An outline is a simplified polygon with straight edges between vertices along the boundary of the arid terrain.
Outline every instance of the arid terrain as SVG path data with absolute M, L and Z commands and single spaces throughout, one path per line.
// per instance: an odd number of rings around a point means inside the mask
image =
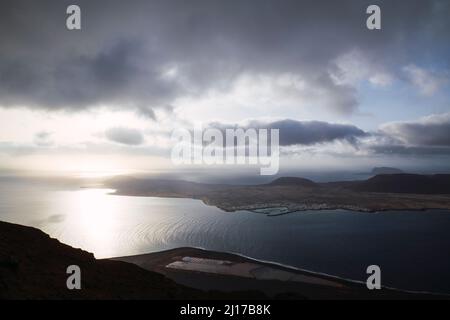
M 323 183 L 316 183 L 308 179 L 293 177 L 287 177 L 279 178 L 267 184 L 253 185 L 239 185 L 205 184 L 185 181 L 169 180 L 140 179 L 128 177 L 120 177 L 107 181 L 106 185 L 116 190 L 116 194 L 134 196 L 174 197 L 199 199 L 209 205 L 216 206 L 226 211 L 249 210 L 275 215 L 304 210 L 342 209 L 365 212 L 396 210 L 450 209 L 450 175 L 435 175 L 429 176 L 413 174 L 388 174 L 377 175 L 367 180 L 359 181 L 347 181 Z

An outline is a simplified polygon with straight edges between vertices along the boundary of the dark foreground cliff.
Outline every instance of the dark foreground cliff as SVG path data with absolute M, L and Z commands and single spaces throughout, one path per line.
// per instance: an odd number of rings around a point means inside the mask
M 96 260 L 92 254 L 63 244 L 37 229 L 8 223 L 0 222 L 0 299 L 133 299 L 137 298 L 152 299 L 196 298 L 201 294 L 197 291 L 185 288 L 156 273 L 146 271 L 132 264 L 117 261 L 103 260 Z M 70 265 L 77 265 L 81 268 L 82 280 L 82 290 L 68 290 L 66 286 L 66 280 L 68 276 L 65 269 Z
M 0 299 L 237 299 L 247 297 L 257 299 L 265 298 L 264 294 L 257 292 L 242 292 L 223 294 L 219 292 L 209 292 L 191 289 L 176 283 L 160 274 L 143 269 L 133 264 L 119 261 L 107 260 L 97 260 L 91 253 L 63 244 L 37 229 L 9 223 L 0 222 Z M 68 290 L 66 286 L 67 277 L 66 270 L 69 265 L 78 265 L 81 270 L 81 290 Z

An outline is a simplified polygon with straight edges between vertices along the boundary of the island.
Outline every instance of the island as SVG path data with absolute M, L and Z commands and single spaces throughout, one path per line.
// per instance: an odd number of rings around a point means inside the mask
M 377 175 L 366 180 L 356 181 L 342 181 L 319 183 L 300 177 L 284 177 L 278 178 L 269 183 L 254 185 L 241 185 L 209 184 L 178 180 L 166 180 L 130 177 L 117 177 L 104 182 L 105 186 L 115 190 L 114 194 L 119 195 L 153 197 L 170 197 L 199 199 L 208 205 L 215 206 L 225 211 L 248 210 L 273 215 L 284 214 L 297 211 L 333 209 L 340 209 L 363 212 L 372 212 L 394 210 L 405 210 L 450 209 L 450 174 L 423 175 L 417 174 L 398 173 Z

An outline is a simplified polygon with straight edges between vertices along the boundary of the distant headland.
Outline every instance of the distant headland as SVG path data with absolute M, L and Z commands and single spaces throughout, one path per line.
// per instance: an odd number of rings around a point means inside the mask
M 199 199 L 209 205 L 216 206 L 226 211 L 247 210 L 256 210 L 270 208 L 282 208 L 284 213 L 307 210 L 338 209 L 366 212 L 397 210 L 450 209 L 450 174 L 425 175 L 401 173 L 400 169 L 390 168 L 374 168 L 371 172 L 400 172 L 391 174 L 378 174 L 366 180 L 348 181 L 339 181 L 323 183 L 318 183 L 311 180 L 299 177 L 280 177 L 269 183 L 252 185 L 209 184 L 178 180 L 142 179 L 130 177 L 117 177 L 106 181 L 104 185 L 115 190 L 116 195 L 190 198 Z

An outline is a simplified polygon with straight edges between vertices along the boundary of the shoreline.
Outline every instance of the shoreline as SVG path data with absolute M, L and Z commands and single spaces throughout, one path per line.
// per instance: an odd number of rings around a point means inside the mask
M 272 217 L 284 215 L 298 212 L 313 211 L 327 211 L 344 210 L 359 213 L 382 213 L 390 211 L 397 212 L 408 211 L 419 212 L 423 212 L 435 210 L 450 211 L 450 206 L 441 208 L 439 207 L 431 207 L 411 208 L 407 207 L 391 208 L 379 208 L 375 209 L 363 208 L 356 208 L 351 205 L 344 205 L 340 206 L 336 205 L 329 205 L 325 204 L 321 205 L 313 204 L 309 206 L 304 204 L 292 203 L 290 204 L 296 209 L 291 209 L 284 203 L 275 203 L 259 204 L 243 206 L 221 206 L 211 202 L 207 199 L 193 196 L 161 194 L 155 195 L 137 194 L 115 191 L 106 194 L 108 195 L 132 197 L 149 198 L 183 199 L 188 199 L 200 201 L 205 205 L 215 207 L 225 212 L 230 212 L 247 211 Z M 290 210 L 279 214 L 267 214 L 255 211 L 257 210 L 272 209 L 279 208 L 284 206 Z M 103 189 L 111 189 L 106 187 Z
M 301 268 L 290 265 L 268 260 L 254 258 L 237 252 L 227 251 L 219 251 L 211 250 L 201 247 L 189 246 L 191 247 L 178 247 L 170 249 L 134 255 L 118 257 L 112 257 L 101 259 L 104 260 L 113 260 L 124 261 L 131 260 L 134 258 L 156 255 L 165 255 L 172 256 L 174 252 L 178 253 L 184 250 L 198 250 L 207 255 L 210 254 L 228 256 L 228 257 L 233 256 L 245 259 L 246 260 L 271 267 L 274 267 L 307 275 L 327 280 L 332 280 L 346 284 L 353 284 L 358 286 L 362 285 L 365 286 L 365 282 L 363 281 L 342 277 L 330 274 Z M 450 293 L 437 292 L 413 290 L 404 289 L 388 286 L 382 286 L 382 289 L 395 291 L 400 293 L 411 294 L 420 294 L 440 296 L 447 296 L 450 300 Z
M 378 175 L 365 181 L 339 181 L 324 183 L 317 183 L 307 179 L 296 177 L 282 177 L 265 184 L 247 185 L 228 185 L 199 183 L 181 180 L 140 179 L 129 177 L 119 177 L 104 181 L 104 186 L 114 190 L 115 195 L 150 197 L 188 198 L 201 200 L 204 204 L 217 207 L 226 212 L 234 212 L 240 210 L 259 210 L 284 207 L 283 212 L 276 211 L 275 215 L 290 212 L 312 210 L 335 210 L 339 209 L 360 212 L 374 212 L 407 210 L 422 211 L 429 209 L 437 209 L 450 210 L 450 192 L 446 187 L 446 180 L 450 187 L 450 175 L 442 177 L 438 175 L 429 177 L 420 175 L 396 174 L 392 175 Z M 429 181 L 427 185 L 423 185 L 423 180 Z
M 250 290 L 257 287 L 269 296 L 280 294 L 280 288 L 287 288 L 294 293 L 300 294 L 306 286 L 310 291 L 314 298 L 326 299 L 331 298 L 328 291 L 333 291 L 337 298 L 363 299 L 370 298 L 391 298 L 395 299 L 416 298 L 433 298 L 450 299 L 450 294 L 434 292 L 407 290 L 385 286 L 380 290 L 371 291 L 366 288 L 365 282 L 356 280 L 348 279 L 332 275 L 303 269 L 275 262 L 252 258 L 238 253 L 207 250 L 203 248 L 193 247 L 180 247 L 151 253 L 120 257 L 108 258 L 111 260 L 122 261 L 135 264 L 147 270 L 159 273 L 182 285 L 192 286 L 197 289 L 206 290 L 225 290 Z M 168 268 L 169 264 L 182 262 L 186 257 L 190 258 L 210 259 L 235 264 L 254 264 L 256 268 L 263 268 L 270 269 L 275 274 L 284 272 L 291 274 L 290 279 L 257 279 L 249 280 L 247 276 L 227 275 L 225 279 L 219 274 L 193 268 L 180 270 Z M 297 282 L 293 280 L 297 275 L 304 281 Z M 261 288 L 251 281 L 265 284 Z

